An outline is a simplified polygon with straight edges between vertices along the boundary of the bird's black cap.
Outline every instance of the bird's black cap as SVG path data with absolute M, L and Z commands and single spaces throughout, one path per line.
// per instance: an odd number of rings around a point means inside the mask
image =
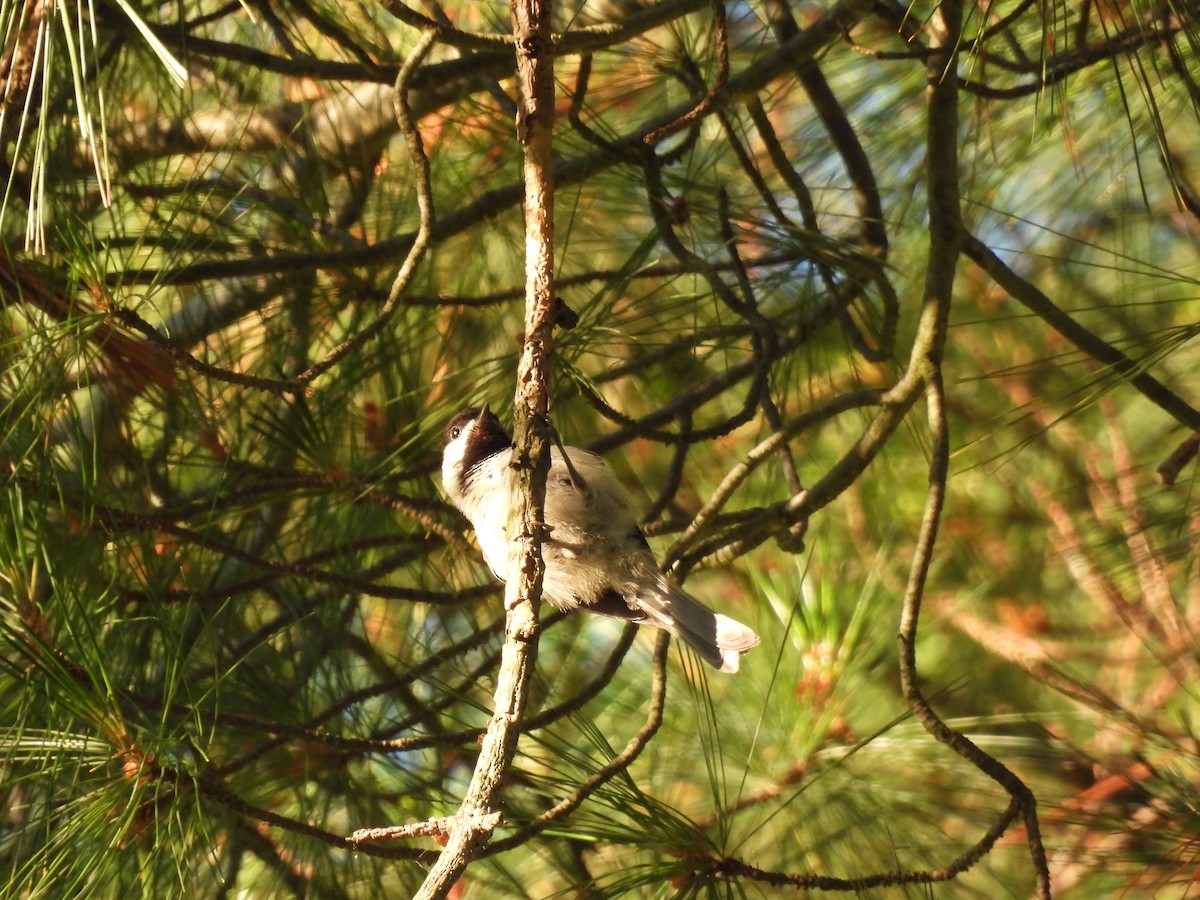
M 468 472 L 485 459 L 497 453 L 510 449 L 513 440 L 494 413 L 486 405 L 482 407 L 474 407 L 463 410 L 450 420 L 445 429 L 443 445 L 455 440 L 464 430 L 472 425 L 463 454 L 463 469 Z

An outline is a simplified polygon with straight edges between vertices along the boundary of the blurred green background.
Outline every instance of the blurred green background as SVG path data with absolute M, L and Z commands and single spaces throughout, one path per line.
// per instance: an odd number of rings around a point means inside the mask
M 1057 895 L 1196 897 L 1200 589 L 1195 462 L 1167 460 L 1196 432 L 1200 143 L 1196 10 L 1179 4 L 997 2 L 966 7 L 955 59 L 959 77 L 958 159 L 929 158 L 926 64 L 938 21 L 934 5 L 737 3 L 724 6 L 730 78 L 722 82 L 713 8 L 699 1 L 558 8 L 556 290 L 580 322 L 556 333 L 553 417 L 566 442 L 601 450 L 646 515 L 646 531 L 702 601 L 752 625 L 764 638 L 736 676 L 717 676 L 672 646 L 663 725 L 634 763 L 534 838 L 520 831 L 613 760 L 648 718 L 654 634 L 638 634 L 623 657 L 619 622 L 547 610 L 530 710 L 544 721 L 521 737 L 493 853 L 469 867 L 454 896 L 779 896 L 785 889 L 731 867 L 852 879 L 894 870 L 934 873 L 979 840 L 1009 803 L 1005 791 L 922 730 L 899 693 L 897 629 L 927 488 L 932 432 L 919 401 L 864 468 L 807 517 L 786 507 L 848 456 L 909 364 L 930 248 L 929 176 L 958 181 L 964 232 L 1129 366 L 1084 351 L 965 256 L 959 260 L 943 362 L 952 455 L 947 499 L 918 635 L 921 683 L 935 710 L 1033 789 Z M 442 426 L 461 407 L 489 402 L 508 420 L 523 316 L 524 240 L 507 5 L 495 3 L 178 2 L 0 3 L 4 199 L 0 215 L 0 469 L 6 513 L 0 520 L 0 893 L 4 896 L 408 896 L 438 851 L 431 838 L 351 846 L 351 831 L 454 814 L 491 709 L 502 622 L 501 595 L 436 477 Z M 867 896 L 1027 897 L 1035 887 L 1026 835 L 1017 825 L 954 882 L 861 890 Z M 420 34 L 418 16 L 443 29 L 404 93 L 427 157 L 437 225 L 399 302 L 387 298 L 417 230 L 416 168 L 397 119 L 396 75 Z M 694 106 L 711 88 L 716 102 L 681 132 L 647 145 L 642 136 Z M 347 340 L 350 352 L 314 379 L 304 374 Z M 1181 405 L 1147 397 L 1146 374 Z M 782 455 L 760 445 L 782 431 Z

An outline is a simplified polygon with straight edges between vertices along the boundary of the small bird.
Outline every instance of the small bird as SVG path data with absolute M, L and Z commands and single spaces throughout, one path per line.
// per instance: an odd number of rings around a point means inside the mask
M 578 609 L 660 628 L 689 644 L 708 663 L 723 672 L 737 672 L 741 656 L 760 642 L 752 629 L 699 603 L 659 570 L 650 547 L 635 518 L 632 503 L 601 457 L 580 448 L 552 448 L 544 508 L 546 535 L 541 549 L 545 566 L 543 593 L 550 602 L 562 610 Z M 449 497 L 473 525 L 485 560 L 496 577 L 504 581 L 508 562 L 507 524 L 513 483 L 511 462 L 512 438 L 486 405 L 461 411 L 446 426 L 442 460 L 443 485 Z

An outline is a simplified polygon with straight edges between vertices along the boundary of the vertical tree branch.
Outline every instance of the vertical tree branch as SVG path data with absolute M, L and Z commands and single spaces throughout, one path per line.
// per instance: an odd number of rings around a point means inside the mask
M 944 506 L 948 476 L 949 442 L 942 368 L 947 324 L 957 262 L 964 242 L 957 160 L 958 128 L 958 80 L 954 53 L 961 36 L 962 0 L 942 0 L 932 20 L 939 41 L 928 61 L 927 181 L 929 197 L 929 250 L 920 320 L 909 369 L 919 373 L 924 384 L 931 441 L 928 494 L 903 604 L 899 634 L 901 691 L 915 717 L 929 733 L 1006 789 L 1012 801 L 993 827 L 992 833 L 1002 832 L 1019 814 L 1026 822 L 1028 844 L 1036 872 L 1038 897 L 1050 897 L 1049 872 L 1038 829 L 1034 794 L 1017 775 L 962 734 L 946 725 L 932 708 L 920 688 L 916 659 L 916 641 L 920 609 Z
M 517 0 L 512 5 L 519 104 L 515 129 L 525 151 L 524 168 L 526 234 L 526 298 L 523 346 L 518 368 L 514 409 L 513 494 L 508 523 L 510 550 L 505 596 L 506 631 L 494 700 L 494 711 L 485 734 L 476 767 L 445 847 L 416 897 L 444 898 L 466 867 L 490 839 L 499 819 L 499 792 L 514 755 L 537 652 L 538 616 L 544 570 L 541 549 L 546 478 L 549 466 L 549 377 L 553 315 L 553 192 L 551 142 L 553 122 L 553 50 L 549 27 L 550 0 Z

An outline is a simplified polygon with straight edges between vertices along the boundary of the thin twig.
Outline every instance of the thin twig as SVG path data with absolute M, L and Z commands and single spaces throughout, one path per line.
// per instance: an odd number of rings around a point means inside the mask
M 626 771 L 639 756 L 661 726 L 665 707 L 667 663 L 670 637 L 666 632 L 659 632 L 653 658 L 652 685 L 646 722 L 630 740 L 622 751 L 589 778 L 567 797 L 509 836 L 487 847 L 486 856 L 520 846 L 575 809 L 597 790 L 617 775 Z
M 1145 367 L 1085 328 L 1035 286 L 1012 270 L 989 248 L 970 234 L 964 235 L 963 252 L 1011 296 L 1079 349 L 1123 377 L 1145 397 L 1189 430 L 1200 431 L 1200 412 L 1147 372 Z
M 726 13 L 722 0 L 711 0 L 714 22 L 714 35 L 717 57 L 717 70 L 716 77 L 712 85 L 705 94 L 692 108 L 666 124 L 646 134 L 642 139 L 645 146 L 652 147 L 702 118 L 714 109 L 717 98 L 728 83 L 729 73 L 729 52 Z
M 666 555 L 666 559 L 678 559 L 683 557 L 687 547 L 725 506 L 736 491 L 760 465 L 776 455 L 797 434 L 849 410 L 879 404 L 882 400 L 881 392 L 874 390 L 864 390 L 839 395 L 785 423 L 748 452 L 742 461 L 730 469 L 722 481 L 710 495 L 706 503 L 692 518 L 689 526 Z
M 432 241 L 436 222 L 430 165 L 420 132 L 413 118 L 408 96 L 409 83 L 436 38 L 436 31 L 425 31 L 401 68 L 395 83 L 395 107 L 398 124 L 407 144 L 416 175 L 415 185 L 419 214 L 419 224 L 408 252 L 394 280 L 388 297 L 374 319 L 361 331 L 339 344 L 322 359 L 289 380 L 297 386 L 306 385 L 379 334 L 400 306 L 401 301 Z

